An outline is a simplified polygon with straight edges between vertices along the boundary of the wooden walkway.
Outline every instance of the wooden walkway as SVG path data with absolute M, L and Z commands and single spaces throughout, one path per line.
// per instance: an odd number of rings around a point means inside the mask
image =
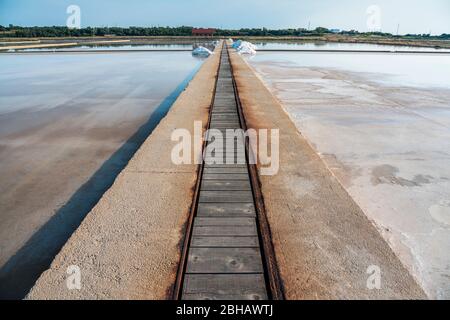
M 254 200 L 245 152 L 235 147 L 233 164 L 226 162 L 225 150 L 217 150 L 210 155 L 206 146 L 205 163 L 202 171 L 197 208 L 192 225 L 191 235 L 186 258 L 186 263 L 182 283 L 181 299 L 255 299 L 268 299 L 268 294 L 265 277 Z M 220 130 L 225 136 L 225 129 L 241 129 L 234 88 L 231 68 L 227 50 L 224 46 L 221 53 L 221 60 L 214 101 L 211 112 L 210 129 Z M 224 164 L 212 163 L 218 156 L 223 160 Z

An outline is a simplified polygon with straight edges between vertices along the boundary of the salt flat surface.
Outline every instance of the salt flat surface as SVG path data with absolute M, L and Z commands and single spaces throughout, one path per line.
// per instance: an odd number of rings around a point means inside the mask
M 351 195 L 377 227 L 396 253 L 431 297 L 450 298 L 450 71 L 450 56 L 429 56 L 425 55 L 409 56 L 357 54 L 346 55 L 289 53 L 259 53 L 248 60 L 275 95 L 280 100 L 300 131 L 308 140 Z
M 450 52 L 450 49 L 426 47 L 383 45 L 360 43 L 339 43 L 318 41 L 316 42 L 283 42 L 272 41 L 268 42 L 255 42 L 255 43 L 259 49 L 274 50 L 312 50 L 310 49 L 319 50 L 353 50 L 390 51 L 431 51 Z

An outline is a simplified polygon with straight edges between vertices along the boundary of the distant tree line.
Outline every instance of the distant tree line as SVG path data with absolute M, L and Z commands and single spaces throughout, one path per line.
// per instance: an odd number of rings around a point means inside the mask
M 119 36 L 192 36 L 192 27 L 187 26 L 175 27 L 130 27 L 126 28 L 116 27 L 89 27 L 78 29 L 71 29 L 62 26 L 40 27 L 23 27 L 11 25 L 7 26 L 0 26 L 0 37 L 15 37 L 20 38 L 47 37 L 77 37 L 100 36 L 110 35 Z M 221 36 L 225 37 L 230 36 L 264 36 L 279 37 L 302 36 L 321 36 L 327 34 L 337 34 L 355 36 L 372 36 L 400 38 L 446 40 L 450 40 L 450 34 L 444 34 L 437 36 L 432 36 L 428 34 L 410 34 L 402 36 L 396 36 L 389 33 L 375 32 L 359 32 L 355 30 L 343 31 L 330 30 L 321 26 L 312 30 L 308 30 L 304 28 L 290 29 L 244 28 L 236 30 L 226 29 L 216 29 L 216 36 Z

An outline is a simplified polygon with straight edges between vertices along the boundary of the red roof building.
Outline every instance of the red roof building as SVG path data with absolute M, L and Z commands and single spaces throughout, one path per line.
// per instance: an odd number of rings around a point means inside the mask
M 193 28 L 192 30 L 192 34 L 193 36 L 206 37 L 212 37 L 214 34 L 216 30 L 211 28 Z

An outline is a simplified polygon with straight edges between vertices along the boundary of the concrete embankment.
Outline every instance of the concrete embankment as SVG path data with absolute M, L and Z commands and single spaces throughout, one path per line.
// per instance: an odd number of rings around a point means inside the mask
M 402 299 L 427 298 L 422 290 L 362 211 L 339 183 L 295 126 L 280 104 L 273 96 L 243 59 L 238 54 L 232 53 L 231 59 L 248 128 L 261 129 L 280 129 L 280 159 L 279 172 L 272 176 L 260 176 L 260 183 L 272 236 L 277 262 L 287 299 Z M 375 278 L 380 274 L 380 289 L 370 287 L 378 285 Z
M 54 260 L 49 269 L 42 274 L 28 295 L 29 299 L 169 299 L 175 279 L 180 256 L 181 245 L 191 204 L 197 177 L 197 165 L 175 165 L 171 160 L 171 153 L 174 142 L 170 141 L 173 129 L 184 128 L 193 134 L 194 121 L 201 121 L 206 127 L 219 60 L 219 53 L 210 57 L 204 64 L 186 89 L 179 97 L 167 115 L 148 138 L 100 201 L 88 215 Z M 73 265 L 80 269 L 81 290 L 69 290 L 67 286 L 68 271 L 77 269 L 67 269 Z

